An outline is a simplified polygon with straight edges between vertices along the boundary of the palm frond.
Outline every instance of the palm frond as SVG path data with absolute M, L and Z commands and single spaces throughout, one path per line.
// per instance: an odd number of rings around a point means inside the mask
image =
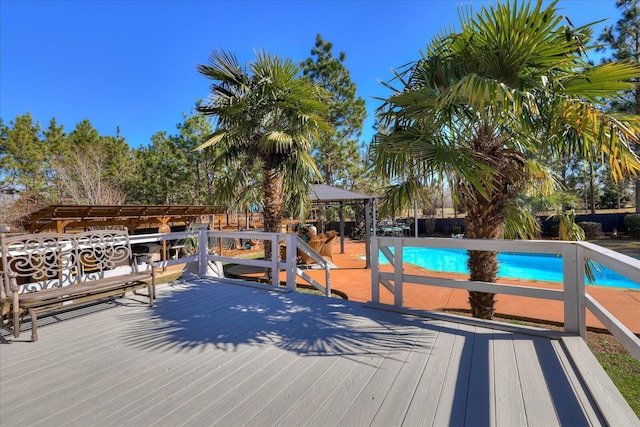
M 540 224 L 537 221 L 535 216 L 519 202 L 515 201 L 509 204 L 505 210 L 505 225 L 503 235 L 504 239 L 534 240 L 541 230 Z
M 205 148 L 213 145 L 220 141 L 228 135 L 226 131 L 220 130 L 219 130 L 213 133 L 206 141 L 196 148 L 195 147 L 195 151 L 199 151 L 204 149 Z

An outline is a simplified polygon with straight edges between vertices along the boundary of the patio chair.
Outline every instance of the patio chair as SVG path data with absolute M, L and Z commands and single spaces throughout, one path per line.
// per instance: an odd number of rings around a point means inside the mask
M 326 239 L 319 252 L 322 256 L 333 261 L 333 252 L 334 244 L 337 239 L 338 235 L 336 234 Z
M 314 264 L 316 261 L 304 252 L 298 249 L 298 256 L 303 264 L 305 264 L 308 270 L 310 264 Z M 308 242 L 307 243 L 313 250 L 320 254 L 321 254 L 322 248 L 324 244 L 324 241 L 320 239 L 316 239 Z

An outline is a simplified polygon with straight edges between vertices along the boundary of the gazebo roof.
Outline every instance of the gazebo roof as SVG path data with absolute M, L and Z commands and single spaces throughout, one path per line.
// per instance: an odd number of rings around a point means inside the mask
M 370 200 L 375 198 L 373 196 L 365 195 L 333 187 L 323 184 L 317 184 L 312 187 L 310 196 L 313 203 L 322 202 L 332 202 L 351 201 Z

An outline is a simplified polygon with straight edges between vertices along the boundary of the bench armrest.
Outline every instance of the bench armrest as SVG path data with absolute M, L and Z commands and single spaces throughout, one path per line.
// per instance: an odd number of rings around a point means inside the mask
M 2 299 L 6 298 L 19 291 L 19 287 L 16 280 L 17 274 L 13 272 L 5 273 L 7 272 L 0 271 L 0 277 L 1 281 L 0 286 L 1 289 L 0 296 Z

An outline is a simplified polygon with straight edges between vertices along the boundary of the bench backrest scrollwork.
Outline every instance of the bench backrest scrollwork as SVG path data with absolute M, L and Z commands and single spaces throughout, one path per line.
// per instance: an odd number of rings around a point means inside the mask
M 6 276 L 15 276 L 21 292 L 30 292 L 48 288 L 59 287 L 104 277 L 105 273 L 126 265 L 128 272 L 135 270 L 136 266 L 132 259 L 132 253 L 128 233 L 120 230 L 99 230 L 73 234 L 64 234 L 48 233 L 11 236 L 2 236 L 2 270 Z

